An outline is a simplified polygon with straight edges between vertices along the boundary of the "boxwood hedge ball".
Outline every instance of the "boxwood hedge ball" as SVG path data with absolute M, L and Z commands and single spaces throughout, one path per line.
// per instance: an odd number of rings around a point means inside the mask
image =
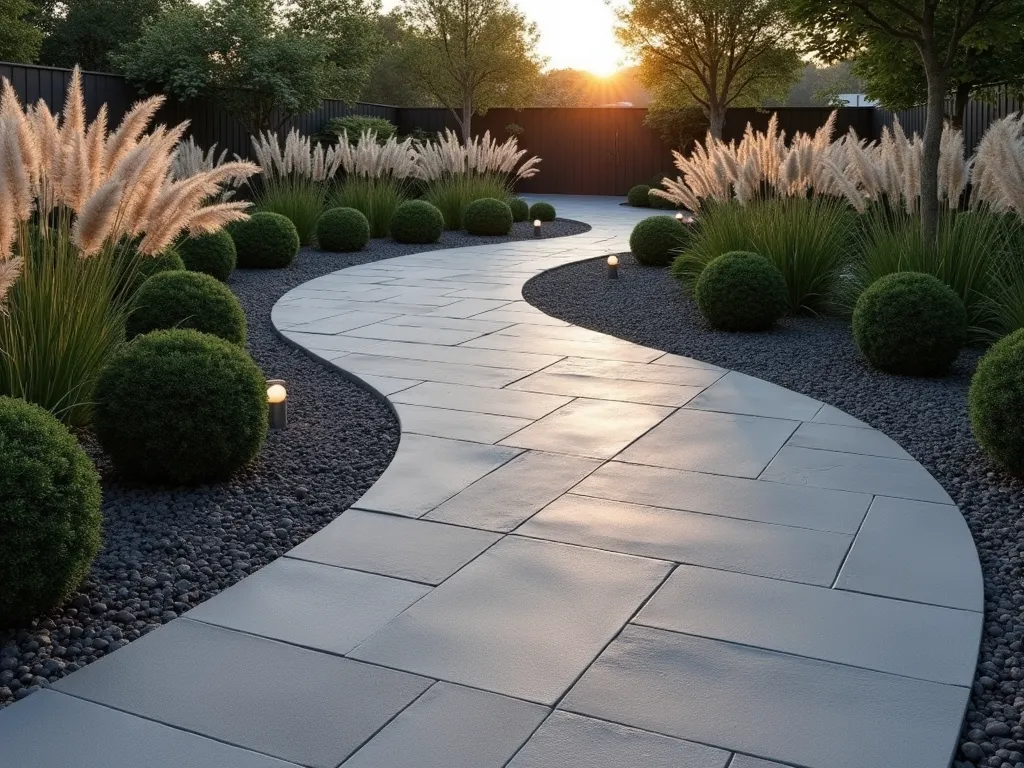
M 1005 469 L 1019 476 L 1024 476 L 1024 423 L 1020 420 L 1024 410 L 1024 329 L 1020 329 L 994 344 L 979 362 L 972 380 L 968 398 L 970 416 L 974 435 L 986 454 Z
M 370 226 L 365 214 L 353 208 L 339 207 L 330 209 L 323 213 L 317 221 L 316 230 L 317 242 L 321 250 L 333 252 L 352 252 L 361 250 L 370 240 Z
M 144 481 L 186 485 L 225 479 L 256 458 L 267 432 L 267 384 L 258 367 L 241 348 L 222 339 L 193 329 L 159 330 L 136 338 L 124 347 L 99 376 L 95 393 L 94 426 L 97 437 L 117 468 L 126 475 Z
M 715 258 L 705 266 L 695 284 L 694 296 L 698 309 L 713 328 L 729 331 L 758 331 L 768 329 L 786 313 L 788 305 L 787 288 L 783 275 L 773 263 L 763 256 L 752 252 L 732 251 Z
M 524 200 L 520 198 L 513 198 L 509 203 L 510 210 L 512 211 L 514 222 L 523 222 L 529 220 L 530 211 L 529 204 Z
M 71 595 L 85 577 L 101 545 L 102 519 L 100 510 L 101 494 L 98 473 L 75 437 L 49 412 L 23 400 L 0 396 L 0 628 L 20 626 L 56 607 Z
M 133 251 L 126 253 L 122 274 L 126 277 L 130 274 L 130 294 L 136 293 L 145 281 L 157 274 L 174 271 L 184 271 L 186 268 L 180 253 L 172 247 L 161 253 L 151 256 L 140 256 Z M 133 267 L 135 271 L 133 275 L 127 271 Z
M 546 202 L 537 202 L 530 207 L 529 220 L 539 220 L 543 222 L 550 222 L 555 220 L 556 216 L 556 211 L 553 205 Z
M 234 241 L 230 234 L 223 229 L 216 232 L 187 238 L 181 241 L 177 246 L 184 265 L 188 270 L 207 274 L 222 282 L 226 282 L 236 266 L 237 256 Z
M 956 359 L 966 339 L 967 317 L 963 302 L 954 291 L 932 275 L 915 272 L 901 272 L 884 276 L 873 283 L 861 294 L 855 306 L 852 321 L 853 336 L 857 346 L 873 367 L 891 373 L 916 376 L 934 376 L 943 374 Z
M 390 233 L 397 242 L 411 244 L 423 244 L 437 242 L 440 238 L 444 228 L 444 219 L 441 211 L 433 205 L 423 200 L 413 200 L 402 203 L 395 211 L 390 224 Z
M 628 204 L 635 207 L 651 207 L 651 203 L 649 194 L 652 187 L 644 184 L 640 184 L 631 188 L 627 195 Z
M 292 221 L 283 215 L 271 212 L 257 212 L 246 220 L 234 223 L 229 230 L 235 242 L 238 266 L 245 268 L 266 268 L 271 269 L 288 267 L 294 260 L 300 247 L 298 231 Z
M 675 210 L 679 207 L 674 202 L 658 195 L 649 194 L 649 199 L 650 207 L 661 210 Z
M 198 272 L 179 271 L 161 273 L 146 281 L 136 295 L 136 304 L 126 323 L 126 334 L 129 339 L 156 330 L 175 328 L 191 328 L 217 336 L 240 346 L 244 346 L 246 335 L 246 319 L 239 301 L 228 287 L 210 275 Z
M 463 214 L 463 223 L 468 234 L 480 236 L 503 236 L 508 234 L 512 227 L 513 221 L 513 216 L 510 206 L 503 201 L 493 198 L 482 198 L 470 202 L 466 207 Z
M 662 267 L 672 262 L 676 255 L 675 251 L 686 246 L 689 241 L 691 233 L 687 226 L 669 216 L 659 215 L 645 218 L 635 226 L 630 237 L 630 248 L 635 260 L 644 265 Z

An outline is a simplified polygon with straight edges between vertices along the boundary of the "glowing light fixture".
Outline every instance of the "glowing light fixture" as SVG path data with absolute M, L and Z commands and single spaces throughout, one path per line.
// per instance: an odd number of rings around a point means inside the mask
M 287 427 L 287 393 L 284 380 L 268 380 L 267 396 L 269 407 L 269 425 L 271 429 L 282 429 Z
M 616 255 L 612 255 L 607 258 L 608 272 L 608 279 L 618 279 L 618 259 Z
M 540 219 L 537 219 L 533 221 L 534 235 L 537 239 L 541 237 L 541 227 L 542 223 Z
M 684 221 L 684 215 L 682 212 L 678 212 L 675 216 L 675 219 L 681 223 Z

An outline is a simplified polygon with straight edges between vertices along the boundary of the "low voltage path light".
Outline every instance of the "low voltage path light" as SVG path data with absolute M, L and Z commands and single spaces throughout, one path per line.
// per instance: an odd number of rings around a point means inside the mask
M 608 279 L 618 279 L 618 259 L 616 255 L 612 255 L 607 258 L 608 272 Z
M 675 214 L 675 218 L 678 222 L 683 223 L 685 219 L 684 214 L 681 212 L 677 212 L 679 213 Z
M 282 429 L 287 427 L 287 393 L 284 380 L 267 380 L 268 385 L 267 394 L 269 409 L 269 425 L 271 429 Z
M 534 238 L 542 238 L 541 229 L 542 223 L 540 219 L 536 219 L 533 223 L 534 233 Z

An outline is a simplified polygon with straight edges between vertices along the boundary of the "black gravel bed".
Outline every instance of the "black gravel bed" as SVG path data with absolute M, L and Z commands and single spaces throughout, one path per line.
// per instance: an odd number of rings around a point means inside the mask
M 972 437 L 966 403 L 970 377 L 983 350 L 972 348 L 963 352 L 949 376 L 937 380 L 891 376 L 870 370 L 856 351 L 847 322 L 839 318 L 803 317 L 785 319 L 772 333 L 726 333 L 711 330 L 667 270 L 639 266 L 629 253 L 620 255 L 620 280 L 608 280 L 604 258 L 579 262 L 538 275 L 526 284 L 523 295 L 531 304 L 560 319 L 650 347 L 684 355 L 764 379 L 824 401 L 864 421 L 895 439 L 936 477 L 963 512 L 976 542 L 984 575 L 986 618 L 978 667 L 955 767 L 1024 768 L 1024 650 L 1024 585 L 1022 579 L 1024 556 L 1024 483 L 991 466 Z
M 279 338 L 269 320 L 273 303 L 291 288 L 340 268 L 424 251 L 534 238 L 531 222 L 517 224 L 509 237 L 473 237 L 461 232 L 446 232 L 439 244 L 403 245 L 390 240 L 373 240 L 365 250 L 352 254 L 331 254 L 304 247 L 293 265 L 284 270 L 236 270 L 228 283 L 243 305 L 248 321 L 248 349 L 267 377 L 285 379 L 289 395 L 290 423 L 286 430 L 270 432 L 260 456 L 253 466 L 226 483 L 195 488 L 154 488 L 129 484 L 119 478 L 87 432 L 79 436 L 101 471 L 103 490 L 104 545 L 80 591 L 65 606 L 27 627 L 0 632 L 0 708 L 24 697 L 171 620 L 282 555 L 346 510 L 372 485 L 389 464 L 399 441 L 399 424 L 389 406 L 370 390 L 327 368 Z M 545 225 L 546 238 L 589 232 L 589 224 L 560 219 Z

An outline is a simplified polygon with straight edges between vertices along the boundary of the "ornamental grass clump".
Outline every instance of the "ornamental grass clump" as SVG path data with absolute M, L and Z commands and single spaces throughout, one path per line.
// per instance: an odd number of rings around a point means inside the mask
M 700 312 L 713 328 L 729 331 L 766 331 L 785 315 L 788 307 L 786 283 L 780 271 L 765 257 L 752 252 L 734 251 L 722 255 L 710 262 L 698 278 L 694 290 L 695 302 Z
M 240 303 L 230 289 L 214 277 L 198 272 L 176 271 L 155 275 L 144 283 L 137 294 L 134 308 L 126 323 L 126 335 L 128 339 L 157 330 L 176 328 L 189 328 L 214 335 L 244 347 L 246 336 L 246 319 Z
M 1024 425 L 1020 419 L 1024 409 L 1024 329 L 1020 329 L 994 344 L 977 365 L 969 391 L 968 402 L 973 433 L 986 454 L 1005 469 L 1018 476 L 1024 476 Z
M 374 131 L 363 131 L 354 141 L 344 132 L 337 151 L 341 178 L 330 198 L 329 207 L 355 208 L 368 219 L 372 238 L 386 237 L 393 213 L 408 197 L 407 190 L 411 182 L 420 175 L 415 148 L 411 138 L 399 142 L 393 135 L 382 141 Z

